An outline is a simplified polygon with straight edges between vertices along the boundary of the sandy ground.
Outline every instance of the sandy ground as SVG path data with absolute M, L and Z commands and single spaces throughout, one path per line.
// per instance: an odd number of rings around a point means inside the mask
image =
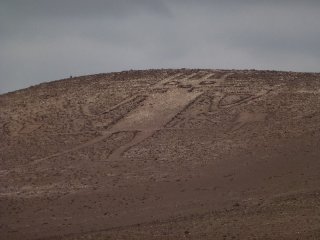
M 181 69 L 177 70 L 153 70 L 91 75 L 47 83 L 0 96 L 0 239 L 85 239 L 289 239 L 320 239 L 320 90 L 320 74 L 266 71 L 193 70 Z

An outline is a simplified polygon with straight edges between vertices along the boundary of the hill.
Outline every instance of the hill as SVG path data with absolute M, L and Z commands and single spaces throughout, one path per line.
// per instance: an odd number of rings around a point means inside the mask
M 0 96 L 0 239 L 232 239 L 320 239 L 320 160 L 320 74 L 246 70 L 214 70 L 180 69 L 176 70 L 160 70 L 132 71 L 76 77 L 42 84 Z

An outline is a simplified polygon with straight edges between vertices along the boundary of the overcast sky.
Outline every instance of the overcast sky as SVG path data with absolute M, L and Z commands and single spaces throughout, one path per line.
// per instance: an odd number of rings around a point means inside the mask
M 260 69 L 320 72 L 320 0 L 314 0 L 216 0 L 68 0 L 0 0 L 0 93 L 6 92 L 22 88 L 42 82 L 80 75 L 134 69 L 165 68 L 177 68 Z

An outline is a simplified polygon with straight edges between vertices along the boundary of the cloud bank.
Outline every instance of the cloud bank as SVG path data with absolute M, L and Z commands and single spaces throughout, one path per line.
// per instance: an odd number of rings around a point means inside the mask
M 0 0 L 0 93 L 6 92 L 22 88 L 42 82 L 78 75 L 134 69 L 163 68 L 184 68 L 264 69 L 319 72 L 320 54 L 320 13 L 320 1 L 283 1 L 224 0 L 226 1 L 192 0 L 83 0 Z

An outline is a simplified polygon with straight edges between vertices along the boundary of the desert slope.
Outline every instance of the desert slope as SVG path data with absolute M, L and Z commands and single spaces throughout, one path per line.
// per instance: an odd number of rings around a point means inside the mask
M 320 74 L 266 71 L 206 70 L 180 69 L 170 70 L 131 71 L 78 77 L 42 84 L 0 96 L 0 239 L 228 239 L 320 239 L 320 111 Z

